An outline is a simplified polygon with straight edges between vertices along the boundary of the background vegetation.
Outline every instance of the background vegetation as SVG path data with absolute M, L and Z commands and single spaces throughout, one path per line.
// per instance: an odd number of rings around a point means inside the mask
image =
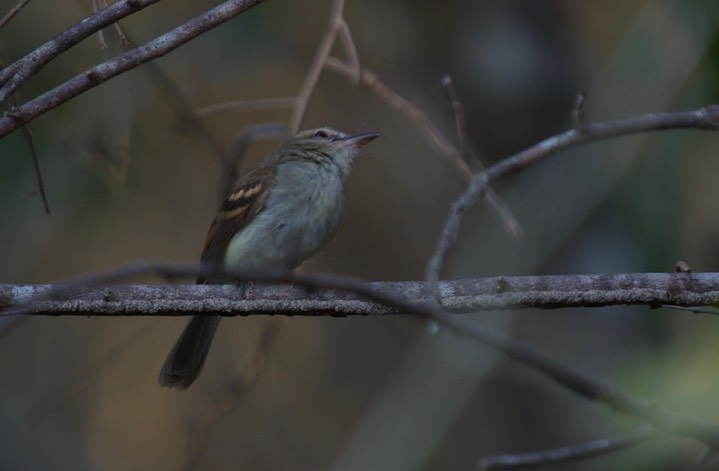
M 640 423 L 577 397 L 497 353 L 407 317 L 386 318 L 237 318 L 224 321 L 202 378 L 184 394 L 158 387 L 156 378 L 164 357 L 186 320 L 167 318 L 29 318 L 0 331 L 0 467 L 8 469 L 296 469 L 473 469 L 481 456 L 539 450 L 627 432 Z M 221 160 L 212 143 L 228 147 L 239 131 L 255 123 L 289 120 L 289 110 L 232 110 L 200 118 L 211 138 L 200 132 L 186 108 L 240 100 L 296 95 L 328 22 L 330 1 L 269 0 L 168 55 L 103 84 L 30 123 L 52 214 L 44 214 L 26 141 L 20 130 L 0 140 L 0 283 L 44 283 L 142 258 L 195 262 L 219 199 Z M 438 81 L 449 72 L 465 106 L 472 146 L 487 165 L 569 127 L 576 94 L 585 91 L 587 121 L 614 119 L 654 111 L 690 109 L 717 101 L 719 3 L 707 1 L 392 1 L 349 1 L 344 11 L 362 64 L 424 111 L 449 136 L 455 136 L 452 109 Z M 696 271 L 715 271 L 719 260 L 719 165 L 716 135 L 692 130 L 620 138 L 567 151 L 496 186 L 524 226 L 524 238 L 513 241 L 482 204 L 473 209 L 442 275 L 447 278 L 537 274 L 672 271 L 676 260 L 684 260 Z M 381 131 L 382 137 L 365 150 L 347 185 L 347 210 L 338 236 L 307 268 L 380 280 L 421 279 L 452 200 L 463 191 L 466 182 L 410 120 L 344 78 L 325 71 L 312 96 L 304 127 L 327 125 L 350 131 Z M 719 386 L 716 318 L 663 309 L 581 309 L 472 314 L 479 323 L 490 323 L 592 375 L 671 408 L 711 421 L 718 417 L 715 401 Z M 91 2 L 77 0 L 54 5 L 33 0 L 0 31 L 0 57 L 6 65 L 93 12 Z M 563 466 L 569 469 L 691 469 L 704 446 L 691 440 L 665 437 L 610 455 Z M 105 30 L 106 50 L 94 35 L 53 62 L 17 93 L 19 103 L 124 50 L 112 29 Z M 214 6 L 217 2 L 178 0 L 158 3 L 119 22 L 132 42 L 139 45 Z M 265 141 L 251 147 L 246 166 L 256 162 L 277 143 Z M 0 0 L 0 15 L 16 3 Z

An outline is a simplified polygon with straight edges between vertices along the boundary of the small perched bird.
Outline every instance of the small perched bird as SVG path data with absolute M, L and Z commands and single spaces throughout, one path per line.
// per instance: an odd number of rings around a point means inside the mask
M 277 268 L 293 269 L 312 256 L 330 240 L 337 230 L 344 204 L 343 183 L 350 171 L 351 163 L 361 147 L 380 135 L 373 132 L 351 135 L 329 128 L 320 128 L 300 132 L 284 140 L 278 149 L 268 155 L 259 167 L 240 177 L 233 189 L 223 202 L 208 232 L 201 258 L 203 263 L 221 263 L 228 268 L 242 270 Z M 196 380 L 205 362 L 211 342 L 220 320 L 221 316 L 194 316 L 169 354 L 160 372 L 159 381 L 162 386 L 186 389 Z M 227 280 L 200 277 L 196 283 L 221 283 Z

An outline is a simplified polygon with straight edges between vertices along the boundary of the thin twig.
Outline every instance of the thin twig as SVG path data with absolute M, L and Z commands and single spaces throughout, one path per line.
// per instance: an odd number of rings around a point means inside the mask
M 680 306 L 669 304 L 662 304 L 660 307 L 664 309 L 668 309 L 687 312 L 698 315 L 698 314 L 719 315 L 719 310 L 715 306 L 711 309 L 687 306 Z
M 50 211 L 49 204 L 38 158 L 36 149 L 34 145 L 33 135 L 27 124 L 23 124 L 22 129 L 31 154 L 37 185 L 37 191 L 41 196 L 46 215 L 50 215 Z
M 128 47 L 132 44 L 123 31 L 120 25 L 119 21 L 113 22 L 113 28 L 118 37 L 120 44 L 124 47 Z M 102 0 L 106 8 L 108 7 L 107 0 Z
M 127 47 L 129 47 L 131 44 L 129 40 L 123 31 L 121 26 L 119 22 L 114 22 L 113 26 L 122 46 Z
M 211 115 L 227 111 L 250 110 L 260 110 L 277 109 L 292 108 L 296 104 L 297 97 L 274 97 L 272 98 L 263 98 L 251 100 L 241 100 L 226 102 L 222 102 L 203 106 L 195 109 L 195 115 L 201 118 L 205 118 Z
M 586 124 L 585 119 L 585 108 L 586 96 L 583 92 L 576 95 L 574 107 L 572 114 L 574 129 L 579 133 L 583 133 L 585 129 Z
M 31 0 L 19 0 L 17 4 L 0 20 L 0 29 L 1 29 Z
M 516 469 L 528 467 L 546 466 L 580 459 L 584 459 L 625 449 L 657 437 L 654 427 L 648 423 L 626 434 L 603 438 L 576 445 L 568 446 L 528 453 L 489 456 L 479 460 L 478 469 L 483 471 L 493 469 Z
M 91 15 L 39 47 L 14 63 L 9 65 L 0 71 L 0 104 L 5 103 L 10 96 L 31 77 L 38 72 L 48 63 L 66 51 L 94 33 L 126 16 L 135 13 L 161 0 L 120 0 L 109 7 Z M 60 103 L 55 103 L 51 108 Z
M 37 153 L 34 143 L 32 132 L 25 123 L 22 127 L 24 135 L 30 151 L 34 169 L 37 185 L 37 189 L 33 194 L 40 193 L 46 215 L 50 215 L 50 210 L 47 196 Z M 13 104 L 17 107 L 17 100 L 14 94 L 12 100 Z M 2 60 L 0 60 L 0 69 L 4 66 Z
M 457 131 L 458 147 L 461 149 L 466 160 L 467 155 L 470 150 L 467 133 L 466 115 L 464 107 L 459 99 L 455 89 L 450 74 L 445 74 L 442 78 L 440 83 L 445 91 L 452 106 L 455 119 L 455 126 Z
M 114 22 L 112 25 L 120 41 L 121 45 L 126 47 L 130 45 L 128 38 L 126 37 L 119 24 L 119 22 Z M 98 32 L 99 42 L 102 49 L 107 49 L 107 44 L 104 37 L 104 33 L 101 28 Z M 98 0 L 92 0 L 93 6 L 93 12 L 96 13 L 100 10 L 98 3 Z M 101 0 L 104 6 L 104 8 L 108 8 L 107 0 Z
M 104 37 L 104 33 L 102 29 L 101 29 L 97 31 L 98 35 L 99 44 L 101 49 L 107 49 L 107 45 Z M 98 0 L 92 0 L 93 12 L 93 13 L 97 13 L 100 9 L 99 7 Z
M 170 52 L 203 33 L 246 11 L 265 0 L 229 0 L 196 17 L 182 25 L 128 52 L 91 68 L 38 97 L 20 106 L 14 108 L 0 119 L 0 138 L 13 131 L 23 124 L 111 78 Z M 139 0 L 132 0 L 133 5 L 141 2 Z M 100 12 L 99 15 L 115 6 L 109 8 Z
M 386 104 L 398 111 L 415 123 L 422 130 L 424 134 L 440 153 L 448 157 L 459 171 L 468 179 L 472 177 L 471 170 L 456 148 L 431 121 L 425 113 L 409 101 L 395 92 L 378 78 L 376 74 L 365 68 L 361 68 L 361 85 L 366 87 Z M 347 64 L 343 61 L 334 57 L 328 57 L 324 67 L 333 72 L 351 78 L 355 77 L 355 72 L 352 66 Z
M 474 152 L 468 135 L 467 128 L 465 109 L 456 92 L 450 75 L 446 74 L 442 79 L 441 83 L 444 89 L 447 94 L 453 109 L 458 137 L 458 144 L 462 154 L 464 161 L 472 160 L 482 169 L 484 165 L 480 158 Z M 505 229 L 513 239 L 517 240 L 522 238 L 523 234 L 522 226 L 510 208 L 498 194 L 490 188 L 485 195 L 485 200 L 488 205 L 494 212 L 496 216 L 502 223 Z
M 359 85 L 361 77 L 361 68 L 358 55 L 355 44 L 354 44 L 349 26 L 344 18 L 340 18 L 337 24 L 338 31 L 342 45 L 343 45 L 346 58 L 351 68 L 354 69 L 355 75 L 352 81 L 355 86 Z
M 297 101 L 288 125 L 291 134 L 296 133 L 300 129 L 306 113 L 309 100 L 315 88 L 333 45 L 338 32 L 344 23 L 346 31 L 345 41 L 349 40 L 351 43 L 351 36 L 349 36 L 349 30 L 342 18 L 344 6 L 344 0 L 335 0 L 333 4 L 328 27 L 319 45 L 297 97 Z
M 405 116 L 422 130 L 423 134 L 436 149 L 451 162 L 464 178 L 469 182 L 473 177 L 473 173 L 461 153 L 444 135 L 422 110 L 394 91 L 380 80 L 377 75 L 365 68 L 360 68 L 360 75 L 361 85 L 366 87 L 385 103 Z M 514 239 L 520 238 L 522 234 L 522 227 L 502 199 L 491 187 L 487 192 L 484 201 L 493 212 L 499 216 L 505 230 Z M 351 66 L 336 58 L 330 56 L 324 64 L 329 70 L 353 80 L 355 72 Z

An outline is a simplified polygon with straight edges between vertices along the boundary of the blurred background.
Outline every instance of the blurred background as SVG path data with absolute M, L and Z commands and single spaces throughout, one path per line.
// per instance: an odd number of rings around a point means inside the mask
M 5 324 L 0 332 L 0 469 L 144 470 L 185 469 L 319 470 L 415 470 L 474 469 L 481 456 L 542 450 L 627 432 L 642 423 L 573 395 L 523 365 L 407 315 L 388 318 L 225 318 L 201 378 L 185 393 L 158 387 L 157 376 L 163 360 L 187 320 L 182 318 L 31 318 Z M 45 216 L 36 188 L 31 155 L 21 130 L 0 140 L 0 283 L 45 283 L 138 260 L 196 261 L 219 201 L 222 152 L 244 128 L 259 123 L 288 121 L 290 110 L 230 110 L 193 120 L 187 109 L 238 100 L 296 95 L 328 22 L 331 1 L 270 0 L 162 58 L 99 86 L 30 123 L 52 213 Z M 647 112 L 691 109 L 717 101 L 719 66 L 719 3 L 710 1 L 570 0 L 409 1 L 349 0 L 344 11 L 362 64 L 423 111 L 455 143 L 452 109 L 438 82 L 449 72 L 466 109 L 471 145 L 487 165 L 570 127 L 575 95 L 585 91 L 587 121 L 617 119 Z M 467 214 L 459 240 L 442 273 L 445 278 L 514 275 L 672 271 L 676 260 L 684 260 L 696 271 L 716 271 L 719 260 L 719 167 L 717 134 L 696 131 L 673 131 L 621 138 L 566 151 L 496 185 L 523 225 L 524 238 L 514 241 L 481 203 Z M 364 150 L 347 184 L 347 209 L 337 238 L 304 268 L 380 280 L 420 280 L 450 204 L 466 187 L 463 177 L 408 118 L 345 79 L 326 70 L 317 85 L 303 128 L 327 125 L 349 131 L 379 131 L 383 135 Z M 719 391 L 718 320 L 679 311 L 619 308 L 469 314 L 476 322 L 502 329 L 579 370 L 672 409 L 709 420 L 719 419 L 715 398 Z M 65 1 L 60 8 L 36 0 L 0 31 L 0 58 L 8 65 L 91 13 L 91 1 Z M 693 469 L 703 446 L 693 441 L 667 436 L 618 453 L 555 467 L 582 470 Z M 16 94 L 21 103 L 124 50 L 110 28 L 103 51 L 95 35 L 52 62 Z M 156 4 L 120 22 L 135 45 L 150 40 L 213 6 L 218 2 L 177 0 Z M 252 166 L 278 143 L 266 141 L 250 147 L 245 166 Z M 16 2 L 0 0 L 0 16 Z M 149 277 L 136 282 L 164 283 Z

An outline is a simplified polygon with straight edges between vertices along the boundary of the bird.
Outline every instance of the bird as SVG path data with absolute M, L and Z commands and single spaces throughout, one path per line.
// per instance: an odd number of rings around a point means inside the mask
M 222 203 L 207 233 L 201 259 L 202 264 L 221 264 L 224 268 L 236 270 L 293 269 L 315 254 L 331 240 L 338 228 L 344 205 L 344 183 L 350 172 L 352 162 L 362 147 L 379 136 L 377 132 L 350 134 L 327 127 L 299 131 L 282 141 L 278 148 L 266 156 L 259 166 L 240 177 Z M 161 386 L 183 390 L 189 387 L 200 375 L 221 317 L 217 315 L 195 315 L 189 322 L 167 357 L 158 377 Z M 216 275 L 198 277 L 197 284 L 221 284 L 233 281 Z

